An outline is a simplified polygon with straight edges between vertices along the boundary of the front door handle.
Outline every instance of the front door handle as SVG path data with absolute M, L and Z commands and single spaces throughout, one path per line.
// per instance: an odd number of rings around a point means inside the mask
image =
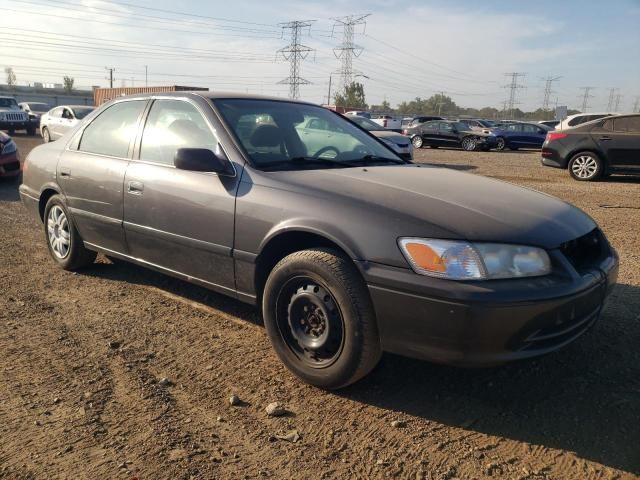
M 602 141 L 610 141 L 611 139 L 612 138 L 607 136 L 603 136 L 599 138 L 601 142 Z
M 61 167 L 59 171 L 60 172 L 60 176 L 63 177 L 70 178 L 71 176 L 71 172 L 70 168 L 66 167 Z
M 136 195 L 142 195 L 142 194 L 144 190 L 144 186 L 142 182 L 135 181 L 132 181 L 128 182 L 128 193 Z

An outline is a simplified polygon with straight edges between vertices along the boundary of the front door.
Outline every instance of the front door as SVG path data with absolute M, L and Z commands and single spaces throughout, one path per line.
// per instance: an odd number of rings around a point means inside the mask
M 210 122 L 205 119 L 202 106 L 183 99 L 157 99 L 151 106 L 141 138 L 138 159 L 131 162 L 125 177 L 124 224 L 127 242 L 131 256 L 167 270 L 189 276 L 224 291 L 234 290 L 234 269 L 231 254 L 233 243 L 235 195 L 239 181 L 239 174 L 233 177 L 176 169 L 173 163 L 177 148 L 205 148 L 213 150 L 220 156 L 224 155 Z
M 616 117 L 608 119 L 602 127 L 598 127 L 592 130 L 591 133 L 594 139 L 606 156 L 611 166 L 618 167 L 640 169 L 640 116 Z
M 57 180 L 66 198 L 66 203 L 75 224 L 84 241 L 115 252 L 126 253 L 123 225 L 123 184 L 126 170 L 139 122 L 147 102 L 143 100 L 119 102 L 106 109 L 79 133 L 79 141 L 74 140 L 68 149 L 64 149 L 57 166 Z

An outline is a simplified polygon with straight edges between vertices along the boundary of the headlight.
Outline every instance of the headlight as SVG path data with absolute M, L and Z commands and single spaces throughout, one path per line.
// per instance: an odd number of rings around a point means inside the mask
M 551 273 L 551 262 L 546 251 L 536 247 L 503 244 L 485 243 L 474 243 L 459 241 L 413 238 L 400 238 L 399 243 L 400 249 L 415 272 L 424 275 L 453 280 L 484 280 L 541 276 Z
M 5 118 L 5 114 L 0 112 L 0 120 L 3 120 L 4 122 Z
M 9 154 L 14 153 L 17 151 L 17 147 L 16 143 L 12 140 L 11 140 L 3 146 L 5 147 L 1 149 L 1 153 L 4 154 Z

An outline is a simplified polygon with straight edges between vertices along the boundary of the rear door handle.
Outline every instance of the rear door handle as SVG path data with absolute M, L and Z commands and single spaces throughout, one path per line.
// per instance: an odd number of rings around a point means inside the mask
M 128 193 L 136 195 L 142 195 L 142 194 L 144 190 L 144 186 L 142 182 L 135 181 L 132 181 L 128 182 Z
M 607 136 L 604 136 L 600 137 L 600 140 L 603 141 L 610 141 L 611 139 L 612 138 Z

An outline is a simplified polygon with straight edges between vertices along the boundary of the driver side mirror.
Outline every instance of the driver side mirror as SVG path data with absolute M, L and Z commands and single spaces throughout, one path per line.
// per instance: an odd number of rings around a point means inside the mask
M 234 175 L 233 169 L 231 164 L 227 159 L 221 158 L 215 154 L 212 150 L 203 148 L 179 148 L 174 158 L 174 164 L 177 169 L 200 172 L 209 172 L 221 175 Z

